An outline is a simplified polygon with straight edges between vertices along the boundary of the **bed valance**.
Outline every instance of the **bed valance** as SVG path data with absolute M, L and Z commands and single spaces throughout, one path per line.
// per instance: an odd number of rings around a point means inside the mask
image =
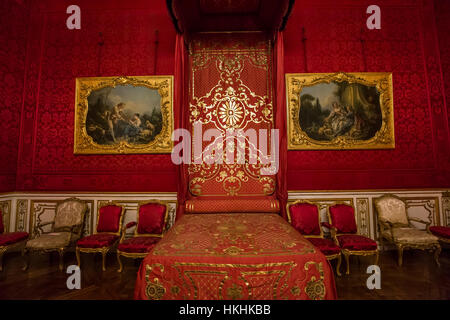
M 280 204 L 278 200 L 272 198 L 252 197 L 250 198 L 246 198 L 232 199 L 228 198 L 200 199 L 194 199 L 186 201 L 185 208 L 185 213 L 278 213 L 280 210 Z

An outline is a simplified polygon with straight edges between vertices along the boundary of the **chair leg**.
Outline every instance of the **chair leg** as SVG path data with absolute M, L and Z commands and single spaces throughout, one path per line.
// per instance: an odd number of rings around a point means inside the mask
M 341 264 L 342 260 L 342 256 L 343 255 L 339 254 L 337 263 L 336 270 L 338 276 L 341 276 L 340 269 Z
M 104 250 L 102 250 L 102 271 L 106 271 L 105 262 L 106 255 L 108 251 L 108 249 Z
M 119 266 L 119 269 L 116 271 L 119 272 L 119 273 L 123 271 L 123 266 L 122 262 L 120 258 L 120 253 L 121 252 L 117 251 L 117 258 Z
M 438 266 L 440 267 L 439 256 L 441 251 L 441 247 L 442 246 L 438 245 L 435 250 L 434 254 L 434 258 Z
M 398 246 L 398 264 L 401 268 L 402 265 L 403 259 L 403 248 L 402 246 Z
M 24 261 L 24 265 L 22 269 L 24 271 L 26 271 L 28 269 L 30 262 L 30 258 L 28 250 L 25 248 L 23 248 L 21 253 Z
M 59 270 L 62 271 L 63 271 L 64 267 L 64 248 L 62 248 L 58 250 L 59 254 Z
M 379 251 L 377 250 L 375 258 L 375 265 L 378 265 L 379 259 Z
M 3 270 L 3 256 L 6 251 L 6 247 L 4 248 L 0 248 L 0 272 L 4 271 Z
M 77 246 L 76 248 L 76 254 L 77 264 L 79 268 L 80 266 L 80 261 L 81 263 L 80 258 L 80 250 Z
M 349 265 L 349 253 L 344 252 L 344 254 L 343 252 L 346 262 L 346 273 L 347 275 L 350 274 Z

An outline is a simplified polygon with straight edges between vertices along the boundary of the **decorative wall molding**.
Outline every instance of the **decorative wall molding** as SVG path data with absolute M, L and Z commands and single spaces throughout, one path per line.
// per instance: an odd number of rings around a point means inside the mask
M 177 197 L 176 193 L 87 193 L 82 192 L 74 193 L 36 193 L 16 193 L 0 194 L 0 206 L 8 211 L 9 220 L 6 224 L 10 231 L 32 231 L 37 220 L 42 222 L 51 221 L 54 217 L 57 202 L 72 197 L 76 197 L 88 203 L 89 213 L 86 220 L 84 234 L 92 234 L 97 220 L 98 206 L 103 203 L 112 200 L 125 206 L 124 224 L 136 220 L 137 209 L 140 202 L 154 199 L 167 202 L 169 206 L 169 228 L 175 223 Z M 293 202 L 297 200 L 308 200 L 319 205 L 321 221 L 327 221 L 327 207 L 331 204 L 338 201 L 354 205 L 356 210 L 358 229 L 360 233 L 378 241 L 378 228 L 372 200 L 387 193 L 395 194 L 407 202 L 408 216 L 431 220 L 432 225 L 450 226 L 450 191 L 443 189 L 428 189 L 426 190 L 400 190 L 322 191 L 290 191 L 288 201 Z M 127 230 L 127 234 L 131 234 L 135 231 L 133 227 Z M 419 223 L 416 227 L 423 228 Z M 329 231 L 324 229 L 325 234 Z
M 325 222 L 328 219 L 326 214 L 327 206 L 335 202 L 343 202 L 355 205 L 358 229 L 360 234 L 378 241 L 378 230 L 376 214 L 374 210 L 373 200 L 385 194 L 394 194 L 405 200 L 407 207 L 407 211 L 409 216 L 431 221 L 433 225 L 445 226 L 450 225 L 450 191 L 439 189 L 432 190 L 372 190 L 350 191 L 290 191 L 288 201 L 293 202 L 297 200 L 307 200 L 318 204 L 320 209 L 321 221 Z M 412 224 L 417 227 L 423 229 L 423 224 L 413 223 Z M 328 233 L 327 228 L 323 232 Z
M 6 232 L 9 232 L 10 228 L 11 207 L 11 200 L 2 200 L 4 201 L 0 201 L 0 208 L 1 212 L 0 219 L 2 218 L 3 219 L 3 223 Z
M 28 200 L 26 199 L 15 199 L 16 204 L 15 221 L 16 221 L 15 226 L 15 230 L 13 231 L 26 231 L 27 229 L 26 220 L 27 222 L 28 204 Z
M 443 221 L 443 225 L 450 225 L 450 192 L 444 192 L 442 196 L 442 203 L 443 215 L 445 220 Z
M 175 218 L 177 202 L 177 198 L 176 193 L 86 193 L 82 192 L 74 193 L 36 193 L 16 193 L 0 194 L 0 206 L 6 209 L 8 219 L 5 223 L 9 231 L 25 231 L 30 233 L 33 237 L 44 231 L 48 231 L 49 225 L 35 230 L 35 226 L 50 221 L 54 220 L 56 205 L 61 201 L 68 198 L 75 197 L 86 202 L 88 206 L 89 210 L 86 217 L 83 235 L 93 234 L 97 219 L 98 206 L 103 203 L 111 200 L 124 205 L 125 211 L 124 224 L 137 219 L 137 210 L 139 202 L 152 200 L 153 199 L 165 202 L 169 205 L 169 228 L 173 225 Z M 127 230 L 127 234 L 134 233 L 134 228 Z
M 357 214 L 358 229 L 360 234 L 369 237 L 370 235 L 370 211 L 369 198 L 357 198 L 356 201 L 356 205 L 355 207 Z

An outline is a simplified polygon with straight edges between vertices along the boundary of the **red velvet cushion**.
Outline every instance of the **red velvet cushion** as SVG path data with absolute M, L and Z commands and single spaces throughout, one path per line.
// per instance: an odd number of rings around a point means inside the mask
M 431 226 L 430 229 L 431 233 L 439 237 L 450 239 L 450 227 L 436 226 Z
M 340 251 L 340 247 L 335 244 L 332 240 L 319 238 L 307 238 L 307 240 L 313 244 L 316 247 L 325 255 L 334 255 L 339 253 Z
M 333 226 L 337 228 L 337 233 L 356 233 L 357 229 L 354 212 L 354 208 L 352 206 L 343 204 L 337 204 L 330 207 L 329 210 Z
M 347 249 L 353 251 L 367 251 L 376 250 L 377 248 L 377 243 L 373 240 L 369 238 L 363 236 L 357 235 L 341 235 L 343 236 L 338 236 L 337 239 L 339 244 L 342 249 Z
M 127 239 L 123 241 L 123 242 L 119 244 L 118 249 L 120 251 L 132 253 L 142 253 L 149 252 L 156 244 L 161 238 L 151 237 L 132 237 L 134 238 Z
M 291 223 L 293 227 L 303 235 L 320 235 L 319 213 L 316 205 L 307 203 L 300 203 L 289 206 L 289 208 L 291 219 Z
M 0 236 L 0 246 L 4 246 L 13 244 L 23 240 L 27 239 L 29 235 L 27 232 L 10 232 L 12 233 L 8 233 L 2 234 Z
M 140 234 L 162 234 L 164 226 L 165 218 L 166 206 L 158 203 L 149 203 L 140 206 L 139 213 L 139 217 L 137 231 Z
M 3 218 L 1 208 L 0 211 L 0 233 L 1 235 L 4 231 L 4 229 Z
M 111 246 L 119 237 L 120 236 L 108 234 L 95 234 L 93 235 L 87 236 L 77 241 L 77 245 L 78 247 L 87 248 L 99 248 Z
M 99 211 L 99 218 L 97 228 L 97 232 L 111 232 L 115 233 L 119 232 L 120 226 L 120 220 L 122 208 L 120 206 L 112 205 L 108 205 L 100 208 Z

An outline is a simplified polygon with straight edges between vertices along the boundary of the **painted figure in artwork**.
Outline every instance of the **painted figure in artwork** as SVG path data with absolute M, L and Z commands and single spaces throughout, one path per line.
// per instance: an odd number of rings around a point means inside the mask
M 372 138 L 381 127 L 382 121 L 382 117 L 379 99 L 379 93 L 375 87 L 366 86 L 358 83 L 338 82 L 333 82 L 327 83 L 321 83 L 308 87 L 304 87 L 300 95 L 299 123 L 301 128 L 309 137 L 319 141 L 330 141 L 341 136 L 361 140 L 367 140 Z
M 352 113 L 349 107 L 343 106 L 336 102 L 332 103 L 332 109 L 329 115 L 325 118 L 323 122 L 323 126 L 318 129 L 319 133 L 326 134 L 331 137 L 332 136 L 336 137 L 336 136 L 344 134 L 353 124 Z
M 160 102 L 161 98 L 157 90 L 144 87 L 136 87 L 128 85 L 120 85 L 113 88 L 109 87 L 103 88 L 92 92 L 88 98 L 88 112 L 86 120 L 86 131 L 95 143 L 102 145 L 112 145 L 123 141 L 132 144 L 146 144 L 154 140 L 156 135 L 161 132 L 162 126 L 162 118 Z

